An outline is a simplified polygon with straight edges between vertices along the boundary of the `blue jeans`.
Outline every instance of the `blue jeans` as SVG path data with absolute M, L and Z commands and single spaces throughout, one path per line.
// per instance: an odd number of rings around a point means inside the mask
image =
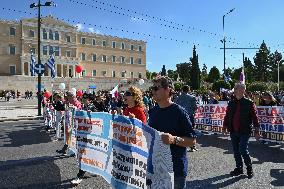
M 232 145 L 233 146 L 234 156 L 236 164 L 236 167 L 241 168 L 243 167 L 243 163 L 242 158 L 244 159 L 244 162 L 247 167 L 251 167 L 251 160 L 248 149 L 248 145 L 250 136 L 250 134 L 245 134 L 237 133 L 231 132 L 233 133 L 230 133 Z
M 174 177 L 174 189 L 185 189 L 186 187 L 186 178 L 184 177 Z

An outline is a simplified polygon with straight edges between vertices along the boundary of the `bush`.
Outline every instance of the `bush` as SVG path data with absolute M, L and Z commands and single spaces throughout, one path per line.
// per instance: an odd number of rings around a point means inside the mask
M 264 92 L 265 91 L 277 91 L 277 83 L 269 82 L 254 82 L 250 84 L 249 85 L 248 83 L 247 90 L 251 92 L 258 91 Z
M 213 91 L 220 91 L 220 88 L 231 89 L 231 84 L 227 82 L 226 82 L 223 80 L 217 80 L 217 81 L 213 83 L 212 88 Z
M 182 83 L 178 82 L 175 82 L 174 85 L 175 91 L 180 91 L 182 87 Z

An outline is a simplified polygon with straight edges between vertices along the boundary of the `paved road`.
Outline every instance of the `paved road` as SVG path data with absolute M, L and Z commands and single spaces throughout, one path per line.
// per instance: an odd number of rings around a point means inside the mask
M 45 132 L 42 128 L 41 121 L 19 121 L 17 122 L 6 122 L 0 123 L 0 188 L 22 188 L 26 189 L 39 188 L 73 188 L 70 184 L 71 179 L 75 177 L 78 170 L 75 158 L 60 156 L 54 151 L 62 147 L 62 142 L 52 142 L 53 135 Z M 208 189 L 219 188 L 237 188 L 248 189 L 253 188 L 257 189 L 280 188 L 284 188 L 284 147 L 275 144 L 267 145 L 262 145 L 256 142 L 251 142 L 250 147 L 251 154 L 253 158 L 256 175 L 253 179 L 249 180 L 244 176 L 234 177 L 230 177 L 228 173 L 234 168 L 234 164 L 232 152 L 229 142 L 226 137 L 218 137 L 214 135 L 204 135 L 199 138 L 199 151 L 193 153 L 189 153 L 190 163 L 189 162 L 188 188 Z M 86 179 L 77 188 L 85 188 L 106 189 L 111 187 L 99 176 L 96 177 L 88 173 Z

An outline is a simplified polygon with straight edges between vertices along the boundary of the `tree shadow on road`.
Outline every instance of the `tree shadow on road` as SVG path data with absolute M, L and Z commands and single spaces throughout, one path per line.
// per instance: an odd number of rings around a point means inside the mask
M 69 180 L 61 182 L 61 178 L 60 169 L 54 162 L 54 161 L 59 159 L 66 158 L 65 156 L 45 156 L 43 157 L 31 158 L 27 159 L 15 160 L 4 161 L 0 162 L 0 184 L 1 182 L 0 188 L 22 188 L 26 189 L 39 188 L 70 188 L 72 187 Z
M 51 137 L 50 134 L 45 132 L 40 132 L 42 131 L 42 127 L 40 126 L 17 126 L 17 129 L 19 130 L 7 130 L 3 132 L 1 132 L 0 140 L 2 144 L 4 140 L 4 144 L 0 146 L 5 147 L 18 147 L 26 145 L 30 145 L 43 143 L 47 143 L 51 141 Z M 6 141 L 8 140 L 9 142 Z
M 251 156 L 257 159 L 257 161 L 252 162 L 255 164 L 261 164 L 265 162 L 280 163 L 284 163 L 284 150 L 278 147 L 274 147 L 266 145 L 264 145 L 257 141 L 250 141 L 249 146 L 249 151 Z M 204 135 L 200 137 L 199 136 L 198 142 L 201 146 L 202 147 L 214 147 L 219 148 L 225 150 L 224 154 L 233 154 L 232 145 L 231 146 L 231 141 L 227 139 L 221 138 L 217 135 Z
M 277 180 L 272 181 L 271 184 L 271 185 L 276 186 L 282 186 L 283 188 L 284 184 L 284 169 L 271 169 L 270 172 L 271 177 L 275 178 Z
M 246 177 L 245 175 L 241 175 L 237 177 L 231 177 L 230 174 L 225 174 L 223 175 L 222 175 L 214 177 L 201 180 L 187 181 L 187 187 L 188 189 L 197 188 L 203 188 L 210 189 L 223 188 L 233 184 L 241 180 L 241 179 L 245 179 Z M 221 181 L 222 180 L 224 181 Z

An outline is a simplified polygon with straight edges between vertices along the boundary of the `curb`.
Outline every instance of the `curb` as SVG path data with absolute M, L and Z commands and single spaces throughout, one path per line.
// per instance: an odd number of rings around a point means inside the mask
M 28 117 L 14 118 L 1 119 L 0 122 L 13 121 L 18 121 L 33 120 L 43 120 L 43 117 L 41 116 L 39 117 Z

